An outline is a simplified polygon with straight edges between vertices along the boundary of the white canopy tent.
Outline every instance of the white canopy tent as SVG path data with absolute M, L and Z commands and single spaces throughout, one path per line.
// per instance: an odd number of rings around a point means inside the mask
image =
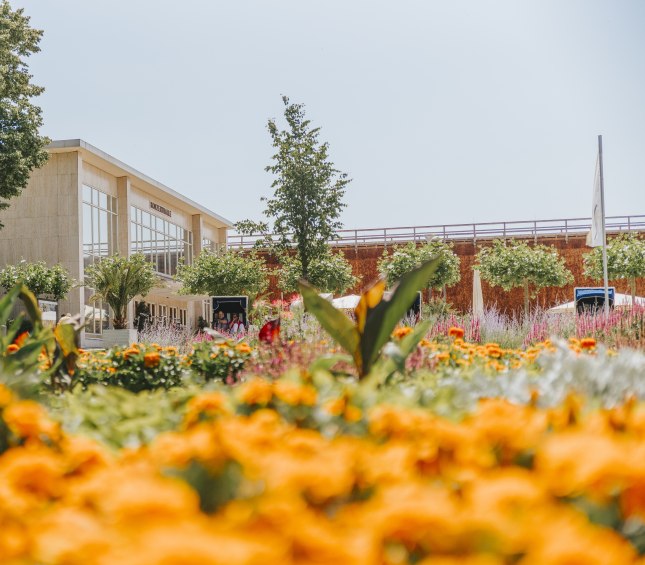
M 575 301 L 565 303 L 555 306 L 549 309 L 548 312 L 555 313 L 575 313 Z M 626 307 L 631 306 L 632 302 L 631 295 L 625 294 L 615 293 L 614 307 Z M 635 296 L 635 304 L 641 306 L 645 306 L 645 297 Z
M 294 311 L 299 309 L 303 309 L 304 307 L 303 301 L 301 297 L 300 297 L 295 300 L 289 305 L 289 310 Z M 334 294 L 328 293 L 320 293 L 321 297 L 331 302 Z
M 350 310 L 354 310 L 358 304 L 361 298 L 359 295 L 349 295 L 337 298 L 332 301 L 332 305 L 337 309 Z

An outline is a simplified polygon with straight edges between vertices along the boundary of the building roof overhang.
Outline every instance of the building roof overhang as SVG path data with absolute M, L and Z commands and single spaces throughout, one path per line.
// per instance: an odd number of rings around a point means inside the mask
M 220 228 L 233 228 L 232 222 L 199 204 L 191 199 L 157 181 L 81 139 L 54 140 L 46 147 L 49 153 L 79 152 L 85 161 L 95 165 L 109 173 L 119 177 L 127 176 L 136 181 L 137 185 L 144 189 L 148 189 L 153 193 L 162 192 L 164 199 L 182 209 L 194 214 L 204 215 L 206 220 Z

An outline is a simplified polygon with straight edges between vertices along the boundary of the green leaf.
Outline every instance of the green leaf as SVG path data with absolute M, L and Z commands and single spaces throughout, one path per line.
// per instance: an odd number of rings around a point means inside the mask
M 388 377 L 397 370 L 403 370 L 405 366 L 405 361 L 410 354 L 415 350 L 419 343 L 427 333 L 432 322 L 428 320 L 418 324 L 414 329 L 397 344 L 399 352 L 397 357 L 388 357 L 380 360 L 375 363 L 370 373 L 363 383 L 368 388 L 377 386 L 385 382 Z
M 310 365 L 308 369 L 309 373 L 314 373 L 318 371 L 324 371 L 329 372 L 337 363 L 342 362 L 352 362 L 352 356 L 337 354 L 339 355 L 326 355 L 316 358 Z
M 356 355 L 360 353 L 360 334 L 352 321 L 343 313 L 319 295 L 315 288 L 310 285 L 305 281 L 300 281 L 299 288 L 302 295 L 305 308 L 314 315 L 321 325 L 341 347 L 356 359 Z
M 54 333 L 57 342 L 61 349 L 63 354 L 66 358 L 72 355 L 78 355 L 78 349 L 76 343 L 77 332 L 72 324 L 62 323 L 55 326 Z
M 32 292 L 24 285 L 19 285 L 19 295 L 32 322 L 35 328 L 38 327 L 42 327 L 41 312 L 36 298 Z
M 378 357 L 382 348 L 389 339 L 392 332 L 396 326 L 405 315 L 414 301 L 417 292 L 426 287 L 440 262 L 440 257 L 425 262 L 419 267 L 405 274 L 400 280 L 390 299 L 381 301 L 368 315 L 361 343 L 361 351 L 363 362 L 363 375 L 368 374 L 371 367 Z
M 21 290 L 21 286 L 17 285 L 10 289 L 5 296 L 0 299 L 0 325 L 5 325 L 6 327 L 7 322 L 11 315 L 15 300 Z

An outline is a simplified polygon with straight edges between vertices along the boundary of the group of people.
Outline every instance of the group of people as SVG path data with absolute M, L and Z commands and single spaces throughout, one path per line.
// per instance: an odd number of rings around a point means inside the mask
M 236 336 L 244 333 L 245 329 L 244 323 L 241 321 L 238 313 L 233 313 L 230 320 L 229 320 L 224 312 L 220 310 L 217 316 L 213 322 L 213 329 L 222 332 L 229 333 Z

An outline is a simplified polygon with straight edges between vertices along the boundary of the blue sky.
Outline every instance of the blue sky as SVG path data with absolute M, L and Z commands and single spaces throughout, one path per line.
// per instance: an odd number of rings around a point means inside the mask
M 379 0 L 182 0 L 9 0 L 32 17 L 32 25 L 45 30 L 41 52 L 29 60 L 35 82 L 47 88 L 39 101 L 45 114 L 44 132 L 53 139 L 81 138 L 234 221 L 245 218 L 262 219 L 261 196 L 270 196 L 271 176 L 263 170 L 272 154 L 266 123 L 269 117 L 281 118 L 281 94 L 306 105 L 307 114 L 330 145 L 330 154 L 337 167 L 351 176 L 343 218 L 346 228 L 357 228 L 589 216 L 598 133 L 604 136 L 607 214 L 645 214 L 645 2 L 638 0 L 399 0 L 386 2 Z

